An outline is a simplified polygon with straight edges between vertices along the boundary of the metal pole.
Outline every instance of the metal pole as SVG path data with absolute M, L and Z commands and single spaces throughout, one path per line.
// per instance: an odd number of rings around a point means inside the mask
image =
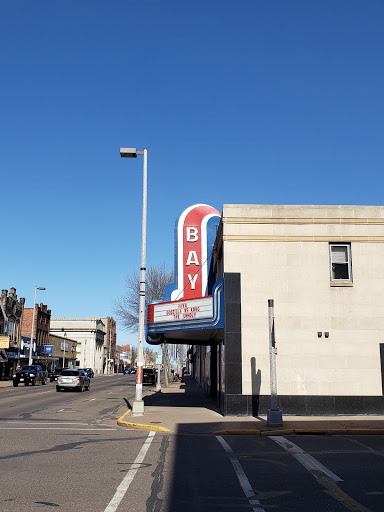
M 143 195 L 142 218 L 142 233 L 141 256 L 140 281 L 139 286 L 139 328 L 138 339 L 137 362 L 136 385 L 136 393 L 135 400 L 132 407 L 132 415 L 139 416 L 144 415 L 144 404 L 142 398 L 143 363 L 144 351 L 143 347 L 144 345 L 145 318 L 146 268 L 146 238 L 147 216 L 147 148 L 144 148 L 143 155 Z
M 111 354 L 111 326 L 110 324 L 109 335 L 109 344 L 108 361 L 108 376 L 111 372 L 110 364 Z
M 271 408 L 268 412 L 267 419 L 268 426 L 279 426 L 283 424 L 281 411 L 279 410 L 277 394 L 276 365 L 276 348 L 275 337 L 274 314 L 274 300 L 269 298 L 268 303 L 269 331 L 269 342 L 270 364 L 270 377 L 271 399 Z
M 157 378 L 156 391 L 160 391 L 161 389 L 161 379 L 160 381 L 161 369 L 162 357 L 160 357 L 162 354 L 162 347 L 163 346 L 159 345 L 158 350 L 159 360 L 161 360 L 161 363 L 157 364 Z
M 64 333 L 64 337 L 63 350 L 63 368 L 65 368 L 65 355 L 66 341 L 67 333 Z
M 33 313 L 32 322 L 32 326 L 30 343 L 29 350 L 29 365 L 33 364 L 32 363 L 32 355 L 33 345 L 34 329 L 35 315 L 36 295 L 37 291 L 37 287 L 35 285 L 34 300 Z

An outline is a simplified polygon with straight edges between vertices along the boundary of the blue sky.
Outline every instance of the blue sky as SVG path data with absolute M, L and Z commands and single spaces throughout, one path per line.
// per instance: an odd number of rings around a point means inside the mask
M 0 6 L 0 103 L 0 151 L 3 243 L 0 255 L 1 288 L 10 289 L 13 285 L 31 308 L 35 286 L 46 286 L 46 291 L 39 292 L 37 302 L 44 302 L 52 311 L 52 317 L 95 317 L 113 315 L 113 300 L 123 295 L 125 277 L 140 267 L 142 180 L 142 156 L 135 160 L 120 159 L 119 147 L 148 148 L 148 218 L 147 265 L 173 265 L 173 229 L 176 218 L 187 206 L 206 202 L 221 211 L 223 204 L 383 204 L 384 34 L 384 3 L 380 0 L 312 0 L 194 0 L 80 1 L 4 0 Z M 118 329 L 118 343 L 136 342 L 137 338 Z

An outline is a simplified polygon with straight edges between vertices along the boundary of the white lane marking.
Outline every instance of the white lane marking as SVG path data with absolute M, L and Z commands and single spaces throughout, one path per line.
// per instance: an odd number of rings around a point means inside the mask
M 299 447 L 290 441 L 283 437 L 279 436 L 267 436 L 274 441 L 295 457 L 297 461 L 303 465 L 317 480 L 318 477 L 315 471 L 319 471 L 323 473 L 335 481 L 344 481 L 331 471 L 324 466 L 312 456 L 306 453 Z
M 215 436 L 220 443 L 226 452 L 231 455 L 230 459 L 240 484 L 246 497 L 247 497 L 250 504 L 253 508 L 253 512 L 265 512 L 264 508 L 262 507 L 260 502 L 255 498 L 255 494 L 237 458 L 232 456 L 233 452 L 231 448 L 221 436 Z
M 150 431 L 148 436 L 131 468 L 128 471 L 121 483 L 117 489 L 115 494 L 109 503 L 104 512 L 115 512 L 120 503 L 129 487 L 140 466 L 143 461 L 146 454 L 155 435 L 155 431 Z
M 7 424 L 5 423 L 14 424 L 18 424 L 22 423 L 28 425 L 76 425 L 89 426 L 89 423 L 71 422 L 35 422 L 19 420 L 15 421 L 16 420 L 10 420 L 8 421 L 1 421 L 1 424 Z
M 56 412 L 64 412 L 65 409 L 61 409 Z
M 74 426 L 72 427 L 56 427 L 58 428 L 52 427 L 0 427 L 0 430 L 66 430 L 87 431 L 99 431 L 103 430 L 108 431 L 115 431 L 119 429 L 111 428 L 77 428 Z

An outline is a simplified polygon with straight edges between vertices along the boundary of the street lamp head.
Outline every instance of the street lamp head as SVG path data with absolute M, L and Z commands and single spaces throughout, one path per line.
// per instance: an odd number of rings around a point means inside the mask
M 36 287 L 37 290 L 46 290 L 46 288 L 44 287 Z
M 120 156 L 126 158 L 137 158 L 137 156 L 138 152 L 137 152 L 136 148 L 120 148 Z

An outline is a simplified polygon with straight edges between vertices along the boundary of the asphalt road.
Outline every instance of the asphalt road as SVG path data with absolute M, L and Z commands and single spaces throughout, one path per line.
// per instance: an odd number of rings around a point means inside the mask
M 91 391 L 82 393 L 66 392 L 56 393 L 54 383 L 36 387 L 0 388 L 0 457 L 1 477 L 0 511 L 116 512 L 247 511 L 268 512 L 273 509 L 279 512 L 382 512 L 384 508 L 383 462 L 384 450 L 384 436 L 216 436 L 209 433 L 191 434 L 183 429 L 182 419 L 177 433 L 154 432 L 129 429 L 116 425 L 116 418 L 127 410 L 127 403 L 133 400 L 135 388 L 135 376 L 120 375 L 95 377 L 91 382 Z M 153 393 L 153 388 L 145 387 L 145 393 Z

